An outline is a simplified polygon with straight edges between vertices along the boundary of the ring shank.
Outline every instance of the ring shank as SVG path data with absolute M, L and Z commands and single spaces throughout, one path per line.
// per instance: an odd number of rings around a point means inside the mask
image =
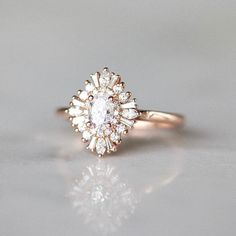
M 182 115 L 174 113 L 170 113 L 166 112 L 149 110 L 139 110 L 140 115 L 137 119 L 137 121 L 135 125 L 136 127 L 141 128 L 154 127 L 168 129 L 175 128 L 179 128 L 183 126 L 184 122 L 184 118 Z
M 170 113 L 166 112 L 149 110 L 139 110 L 139 116 L 136 120 L 135 127 L 138 128 L 142 129 L 147 128 L 159 128 L 168 129 L 179 128 L 183 126 L 184 122 L 184 118 L 182 115 L 174 113 Z M 64 117 L 66 120 L 70 116 L 66 113 L 67 107 L 62 107 L 57 110 L 57 114 Z

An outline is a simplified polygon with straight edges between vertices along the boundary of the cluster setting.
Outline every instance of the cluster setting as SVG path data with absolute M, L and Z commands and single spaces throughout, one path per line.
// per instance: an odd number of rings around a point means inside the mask
M 122 139 L 122 135 L 128 134 L 128 129 L 133 127 L 136 119 L 139 115 L 136 102 L 132 97 L 131 92 L 125 92 L 125 85 L 120 76 L 112 72 L 106 67 L 101 71 L 91 75 L 91 79 L 85 81 L 85 90 L 79 90 L 77 95 L 72 97 L 72 100 L 69 108 L 65 111 L 68 115 L 76 132 L 82 132 L 82 141 L 88 144 L 87 148 L 94 152 L 94 151 L 101 157 L 106 153 L 115 152 Z

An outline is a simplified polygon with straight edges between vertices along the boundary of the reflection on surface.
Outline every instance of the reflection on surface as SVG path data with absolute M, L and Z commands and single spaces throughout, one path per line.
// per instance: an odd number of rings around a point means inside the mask
M 132 214 L 138 201 L 135 192 L 125 183 L 121 180 L 114 167 L 113 167 L 100 161 L 95 164 L 88 167 L 84 170 L 80 179 L 76 179 L 72 185 L 72 189 L 69 193 L 73 206 L 79 214 L 84 218 L 84 222 L 90 225 L 95 231 L 100 231 L 104 234 L 115 232 L 118 227 L 122 225 L 122 222 Z
M 156 196 L 160 190 L 173 183 L 182 171 L 183 165 L 183 148 L 181 148 L 181 135 L 177 134 L 173 136 L 168 135 L 164 136 L 159 132 L 133 133 L 130 139 L 124 144 L 117 156 L 97 160 L 96 158 L 91 157 L 84 155 L 79 156 L 83 147 L 77 138 L 67 135 L 39 135 L 35 138 L 41 143 L 46 143 L 55 153 L 55 161 L 59 172 L 68 186 L 66 193 L 72 204 L 73 208 L 79 215 L 78 222 L 82 219 L 85 224 L 99 234 L 108 234 L 117 231 L 135 212 L 135 210 L 140 204 L 149 205 L 144 196 L 154 194 L 152 198 L 155 204 L 158 204 Z M 158 157 L 155 153 L 150 156 L 145 154 L 144 147 L 155 151 L 158 142 Z M 131 155 L 125 154 L 129 151 Z

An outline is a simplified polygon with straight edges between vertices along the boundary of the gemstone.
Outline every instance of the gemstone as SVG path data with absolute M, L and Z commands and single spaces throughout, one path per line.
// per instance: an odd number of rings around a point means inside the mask
M 132 108 L 136 108 L 137 106 L 136 102 L 135 101 L 134 99 L 133 101 L 127 102 L 129 103 L 121 104 L 121 108 L 125 109 Z
M 110 82 L 110 77 L 111 75 L 109 71 L 110 70 L 104 69 L 102 73 L 101 74 L 100 79 L 99 79 L 101 87 L 107 87 Z
M 110 136 L 111 141 L 116 142 L 120 140 L 120 135 L 119 134 L 115 132 L 116 133 L 112 133 Z
M 119 93 L 123 92 L 124 88 L 122 84 L 118 84 L 113 87 L 113 91 L 117 94 L 121 94 Z
M 85 87 L 86 91 L 89 92 L 93 91 L 94 87 L 95 88 L 93 84 L 92 83 L 88 83 Z
M 91 114 L 89 114 L 91 121 L 95 126 L 98 129 L 100 129 L 103 125 L 108 123 L 111 122 L 114 116 L 115 104 L 107 98 L 109 98 L 109 95 L 106 93 L 102 94 L 99 94 L 95 96 L 94 100 L 91 104 L 89 112 Z
M 82 91 L 79 95 L 79 98 L 84 101 L 88 98 L 88 93 L 86 91 Z
M 81 116 L 73 118 L 72 123 L 75 125 L 81 125 L 85 123 L 85 117 Z
M 129 94 L 123 92 L 123 93 L 120 94 L 119 97 L 120 102 L 124 103 L 127 102 L 128 98 L 129 100 Z
M 106 128 L 104 132 L 105 135 L 108 136 L 112 133 L 111 129 L 107 128 Z
M 121 124 L 118 124 L 116 128 L 117 132 L 119 133 L 123 133 L 126 129 L 125 125 Z
M 138 115 L 138 114 L 137 110 L 133 109 L 125 109 L 124 111 L 123 109 L 122 115 L 124 118 L 131 119 L 135 119 Z
M 77 106 L 73 107 L 70 107 L 68 113 L 69 111 L 69 115 L 74 116 L 78 116 L 82 114 L 84 112 Z
M 90 140 L 91 138 L 91 133 L 89 131 L 85 130 L 82 135 L 85 140 Z
M 104 139 L 102 138 L 98 138 L 96 145 L 96 149 L 97 153 L 103 155 L 105 153 L 106 149 L 106 143 Z
M 109 86 L 111 88 L 120 80 L 120 76 L 114 74 L 111 76 L 111 80 Z

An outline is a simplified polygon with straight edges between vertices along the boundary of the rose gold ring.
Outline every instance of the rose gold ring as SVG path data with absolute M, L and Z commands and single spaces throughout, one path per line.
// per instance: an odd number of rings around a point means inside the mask
M 184 122 L 184 116 L 177 114 L 158 111 L 146 110 L 139 110 L 136 101 L 132 96 L 131 92 L 124 92 L 125 88 L 124 82 L 121 82 L 121 76 L 109 71 L 109 70 L 106 66 L 101 73 L 97 72 L 91 75 L 91 80 L 85 80 L 85 90 L 79 90 L 76 96 L 73 96 L 69 107 L 58 108 L 57 113 L 70 120 L 75 131 L 82 133 L 82 141 L 88 143 L 87 148 L 93 152 L 95 151 L 100 158 L 106 153 L 116 152 L 118 146 L 122 140 L 122 136 L 127 134 L 129 129 L 134 128 L 146 128 L 150 127 L 165 128 L 179 128 L 183 126 Z

